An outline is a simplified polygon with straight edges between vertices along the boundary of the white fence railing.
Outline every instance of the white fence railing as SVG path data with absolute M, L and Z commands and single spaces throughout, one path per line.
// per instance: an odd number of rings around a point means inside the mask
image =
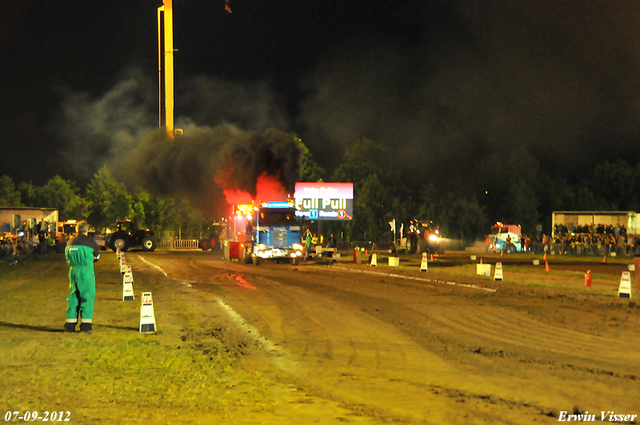
M 199 249 L 199 241 L 196 239 L 170 239 L 168 240 L 163 240 L 159 245 L 160 248 L 171 249 Z

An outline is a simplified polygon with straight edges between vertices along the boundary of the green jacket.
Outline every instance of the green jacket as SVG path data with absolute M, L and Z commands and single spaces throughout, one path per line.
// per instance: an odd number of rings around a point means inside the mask
M 93 266 L 93 263 L 98 261 L 100 256 L 97 244 L 94 240 L 82 234 L 80 234 L 68 242 L 65 252 L 65 255 L 67 263 L 70 267 L 86 267 Z

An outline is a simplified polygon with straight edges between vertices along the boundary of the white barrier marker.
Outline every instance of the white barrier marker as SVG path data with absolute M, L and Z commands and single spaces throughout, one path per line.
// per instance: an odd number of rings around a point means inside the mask
M 157 331 L 153 304 L 152 293 L 146 292 L 142 293 L 141 302 L 140 318 L 140 322 L 139 333 L 154 333 Z
M 124 266 L 127 270 L 123 276 L 123 301 L 130 301 L 135 300 L 133 288 L 133 275 L 131 270 L 131 266 Z
M 497 261 L 495 270 L 494 279 L 496 281 L 501 281 L 503 280 L 502 263 Z
M 622 272 L 621 278 L 618 291 L 617 296 L 621 298 L 632 298 L 630 276 L 630 272 Z
M 428 260 L 427 253 L 425 252 L 422 253 L 421 267 L 420 271 L 423 272 L 427 272 L 428 270 Z
M 377 255 L 376 253 L 372 253 L 372 257 L 370 265 L 372 267 L 377 267 Z
M 121 254 L 120 261 L 120 270 L 122 274 L 125 274 L 127 270 L 126 266 L 126 262 L 124 254 Z

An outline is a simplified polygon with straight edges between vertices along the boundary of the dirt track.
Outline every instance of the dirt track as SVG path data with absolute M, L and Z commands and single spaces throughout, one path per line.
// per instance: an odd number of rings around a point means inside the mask
M 503 282 L 469 274 L 462 264 L 470 262 L 464 255 L 449 255 L 439 258 L 426 273 L 420 273 L 418 264 L 393 269 L 381 263 L 377 269 L 344 261 L 339 264 L 309 262 L 297 266 L 274 264 L 255 266 L 222 261 L 212 253 L 160 253 L 140 254 L 149 273 L 159 273 L 158 266 L 174 281 L 176 290 L 198 291 L 211 301 L 197 313 L 217 316 L 209 332 L 238 351 L 246 368 L 261 369 L 278 380 L 297 386 L 309 399 L 331 400 L 353 412 L 351 416 L 338 420 L 362 423 L 556 423 L 561 412 L 587 411 L 599 420 L 600 411 L 640 415 L 640 311 L 635 302 L 615 297 L 617 281 L 597 278 L 591 291 L 582 285 L 585 266 L 601 276 L 620 274 L 626 264 L 554 262 L 552 268 L 563 273 L 546 273 L 543 267 L 522 269 L 532 262 L 514 257 L 502 259 L 506 274 Z M 525 285 L 518 282 L 538 277 L 549 283 L 545 286 Z M 326 406 L 316 403 L 319 419 Z M 335 423 L 335 417 L 317 422 Z M 296 403 L 304 403 L 297 394 Z

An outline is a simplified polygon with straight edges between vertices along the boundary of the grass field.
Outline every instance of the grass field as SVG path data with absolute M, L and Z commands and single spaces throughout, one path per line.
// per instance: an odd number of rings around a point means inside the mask
M 94 331 L 91 335 L 64 333 L 68 268 L 62 255 L 55 255 L 14 266 L 0 264 L 0 380 L 0 418 L 4 419 L 7 412 L 37 412 L 41 418 L 48 412 L 59 412 L 72 423 L 84 424 L 111 423 L 211 423 L 215 419 L 230 423 L 256 422 L 250 418 L 272 410 L 274 404 L 267 385 L 259 374 L 234 368 L 234 358 L 222 344 L 211 336 L 201 322 L 208 319 L 193 313 L 193 306 L 199 302 L 198 296 L 175 294 L 166 290 L 167 281 L 134 274 L 136 301 L 122 301 L 122 284 L 115 256 L 109 251 L 96 266 L 97 290 Z M 138 333 L 141 291 L 153 291 L 159 333 L 145 335 Z

